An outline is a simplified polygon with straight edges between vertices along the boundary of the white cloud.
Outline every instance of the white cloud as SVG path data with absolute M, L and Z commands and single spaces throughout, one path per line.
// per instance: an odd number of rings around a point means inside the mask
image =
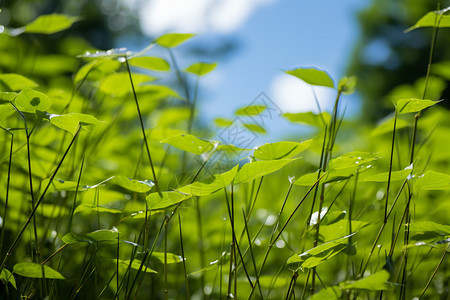
M 283 112 L 292 112 L 292 113 L 313 111 L 317 113 L 318 110 L 314 95 L 314 91 L 322 110 L 330 111 L 333 107 L 336 94 L 334 90 L 330 88 L 314 86 L 313 88 L 308 84 L 297 78 L 286 74 L 279 74 L 272 82 L 270 88 L 272 98 L 277 104 Z
M 236 30 L 242 26 L 245 21 L 249 18 L 254 10 L 259 6 L 270 3 L 277 0 L 195 0 L 191 1 L 185 0 L 148 0 L 139 11 L 140 17 L 141 27 L 144 33 L 151 36 L 158 35 L 168 32 L 182 32 L 203 33 L 207 32 L 228 33 Z

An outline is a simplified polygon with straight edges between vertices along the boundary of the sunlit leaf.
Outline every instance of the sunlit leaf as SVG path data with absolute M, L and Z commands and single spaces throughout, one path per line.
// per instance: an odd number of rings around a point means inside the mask
M 382 172 L 384 173 L 380 173 L 369 176 L 362 179 L 361 181 L 368 182 L 387 182 L 389 178 L 389 172 Z M 405 180 L 412 170 L 410 169 L 407 169 L 403 170 L 395 171 L 391 172 L 391 176 L 390 180 L 393 182 L 397 181 L 401 181 Z
M 334 84 L 333 81 L 329 75 L 324 71 L 313 68 L 297 68 L 299 69 L 289 70 L 291 71 L 286 71 L 287 74 L 294 76 L 302 80 L 311 85 L 322 86 L 333 88 L 334 88 Z
M 168 252 L 167 254 L 166 252 L 167 258 L 167 264 L 170 264 L 179 263 L 183 261 L 182 257 L 181 257 L 178 255 Z M 161 252 L 153 252 L 151 255 L 150 259 L 155 259 L 162 263 L 164 263 L 165 262 L 165 253 Z
M 160 142 L 168 144 L 174 147 L 182 150 L 188 152 L 196 154 L 201 154 L 210 151 L 214 148 L 215 144 L 214 142 L 202 139 L 192 135 L 183 135 L 173 136 L 165 139 Z
M 118 72 L 109 75 L 103 80 L 100 86 L 100 91 L 106 94 L 113 95 L 119 97 L 125 96 L 127 94 L 132 92 L 132 90 L 129 75 L 127 72 Z M 150 82 L 156 80 L 156 78 L 148 75 L 140 74 L 132 74 L 133 83 L 135 87 L 136 87 L 145 82 Z
M 80 124 L 85 125 L 94 125 L 102 122 L 97 119 L 91 115 L 76 113 L 70 113 L 68 114 L 58 115 L 54 114 L 50 114 L 49 117 L 50 123 L 64 130 L 68 131 L 74 135 L 78 129 Z
M 191 184 L 177 190 L 182 193 L 189 194 L 197 196 L 206 196 L 211 194 L 223 188 L 231 183 L 237 172 L 239 166 L 235 166 L 235 167 L 228 171 L 221 174 L 214 175 L 206 180 L 195 182 Z
M 321 290 L 321 291 L 311 296 L 308 300 L 331 300 L 340 299 L 342 294 L 341 290 L 339 288 L 335 287 L 328 287 Z
M 31 23 L 25 26 L 25 32 L 30 33 L 48 34 L 52 34 L 57 32 L 62 31 L 72 26 L 73 23 L 79 20 L 79 18 L 60 14 L 51 14 L 49 15 L 41 15 Z
M 316 114 L 312 112 L 306 112 L 304 113 L 285 113 L 284 112 L 283 117 L 287 118 L 290 122 L 304 124 L 314 126 L 321 127 L 325 125 L 330 121 L 331 117 L 327 112 L 323 112 L 320 114 Z
M 86 78 L 92 78 L 100 80 L 104 74 L 108 74 L 115 71 L 119 68 L 121 64 L 119 61 L 112 59 L 104 59 L 100 58 L 92 61 L 84 65 L 79 69 L 74 78 L 74 84 L 77 84 Z
M 251 181 L 272 173 L 279 170 L 297 159 L 281 159 L 277 160 L 271 160 L 257 161 L 245 164 L 237 173 L 233 184 L 237 184 Z
M 129 265 L 131 269 L 138 271 L 139 270 L 142 263 L 142 261 L 137 259 L 133 259 L 130 266 L 130 260 L 120 260 L 119 258 L 119 264 L 122 268 L 127 269 Z M 155 274 L 158 272 L 144 265 L 141 270 L 143 272 L 151 274 Z M 112 262 L 116 263 L 117 261 L 118 260 L 113 260 Z
M 418 190 L 445 190 L 450 189 L 450 175 L 433 171 L 427 171 L 422 175 L 417 177 L 416 180 L 416 186 Z
M 381 290 L 387 290 L 388 288 L 387 281 L 390 277 L 389 272 L 385 270 L 380 271 L 375 273 L 362 279 L 355 281 L 348 281 L 340 284 L 340 289 L 344 289 L 370 290 L 372 291 Z
M 437 233 L 441 235 L 450 235 L 450 225 L 446 225 L 440 224 L 430 221 L 415 221 L 410 223 L 410 231 L 415 232 L 430 232 Z
M 145 85 L 135 86 L 136 92 L 142 97 L 146 99 L 144 100 L 159 100 L 169 98 L 177 98 L 183 100 L 178 93 L 172 89 L 164 85 L 149 85 Z
M 1 282 L 2 281 L 6 286 L 8 282 L 9 283 L 16 289 L 17 289 L 17 287 L 15 279 L 13 275 L 10 271 L 5 268 L 4 267 L 0 275 Z
M 129 64 L 134 67 L 137 67 L 146 69 L 154 71 L 168 71 L 170 70 L 170 66 L 168 62 L 161 58 L 157 57 L 134 57 L 130 59 L 129 60 Z
M 330 159 L 329 165 L 330 169 L 343 169 L 353 167 L 357 168 L 363 164 L 364 164 L 375 160 L 379 158 L 373 153 L 354 151 L 356 152 L 349 152 L 331 160 Z
M 338 86 L 338 90 L 342 91 L 342 93 L 346 94 L 350 94 L 354 93 L 356 85 L 357 79 L 355 76 L 352 76 L 348 77 L 346 76 L 339 80 Z
M 217 65 L 217 63 L 209 63 L 203 62 L 199 62 L 191 65 L 187 68 L 186 69 L 185 71 L 196 75 L 199 76 L 203 76 L 209 73 L 215 69 Z
M 37 110 L 41 111 L 45 111 L 49 109 L 52 104 L 50 100 L 46 95 L 42 93 L 29 88 L 24 88 L 17 96 L 15 102 L 16 106 L 19 110 L 23 112 L 36 113 Z
M 405 32 L 408 32 L 418 28 L 427 27 L 440 27 L 438 28 L 450 27 L 450 15 L 444 15 L 438 16 L 442 13 L 439 11 L 432 11 L 434 12 L 429 12 L 424 16 L 417 21 L 416 24 L 408 28 Z
M 120 210 L 112 209 L 94 205 L 86 204 L 80 204 L 75 210 L 74 214 L 81 213 L 106 213 L 119 214 L 124 213 Z
M 154 210 L 167 208 L 168 207 L 179 203 L 183 201 L 192 197 L 192 195 L 188 194 L 184 194 L 174 191 L 170 191 L 166 192 L 162 192 L 162 197 L 157 193 L 153 193 L 147 196 L 146 199 L 149 209 Z
M 220 127 L 227 127 L 232 125 L 233 124 L 233 120 L 229 119 L 220 118 L 216 118 L 214 121 L 217 126 Z
M 62 237 L 62 241 L 67 244 L 71 244 L 83 242 L 91 243 L 109 241 L 113 241 L 117 239 L 118 237 L 118 232 L 115 230 L 98 230 L 93 232 L 85 234 L 81 234 L 69 233 L 65 235 Z
M 14 265 L 13 270 L 14 273 L 24 277 L 33 278 L 59 279 L 65 279 L 60 273 L 50 267 L 45 265 L 43 266 L 39 264 L 28 262 L 22 262 Z
M 176 47 L 194 36 L 194 34 L 170 33 L 172 34 L 166 34 L 157 38 L 155 42 L 160 45 L 167 48 L 171 48 Z
M 310 146 L 312 140 L 308 140 L 300 143 L 296 142 L 283 141 L 274 143 L 270 143 L 257 147 L 254 152 L 254 157 L 261 160 L 273 160 L 293 157 L 306 149 Z
M 21 75 L 12 73 L 8 73 L 10 74 L 0 74 L 0 88 L 3 90 L 17 91 L 22 90 L 26 88 L 33 88 L 38 86 L 39 85 L 35 82 Z
M 384 120 L 380 123 L 372 130 L 371 135 L 372 136 L 376 136 L 381 135 L 387 133 L 392 133 L 394 128 L 394 117 L 389 118 Z M 396 130 L 397 130 L 408 127 L 409 123 L 405 120 L 401 119 L 397 119 L 396 124 Z
M 399 114 L 411 113 L 418 112 L 422 110 L 431 106 L 441 101 L 424 100 L 415 98 L 406 98 L 408 99 L 403 99 L 399 100 L 396 104 L 396 108 Z
M 17 95 L 17 93 L 11 92 L 0 92 L 0 101 L 10 101 L 14 99 Z
M 348 238 L 352 235 L 348 235 L 330 242 L 325 243 L 306 251 L 301 254 L 292 256 L 288 259 L 287 264 L 300 264 L 300 268 L 312 268 L 318 265 L 336 255 L 340 252 L 344 250 L 347 246 Z
M 144 180 L 142 181 L 130 179 L 124 176 L 115 176 L 111 181 L 111 182 L 124 188 L 131 191 L 139 193 L 145 193 L 151 190 L 154 185 L 153 181 L 148 180 Z
M 266 110 L 266 106 L 260 105 L 251 105 L 253 106 L 248 106 L 238 109 L 235 113 L 236 115 L 243 116 L 253 116 L 258 115 L 265 111 Z
M 242 123 L 243 126 L 248 129 L 254 132 L 265 134 L 266 132 L 266 130 L 261 126 L 257 124 L 249 123 Z
M 319 239 L 322 241 L 326 241 L 333 240 L 348 234 L 349 230 L 349 223 L 348 219 L 342 219 L 328 225 L 323 225 L 323 223 L 320 227 L 320 235 Z M 364 228 L 370 224 L 364 221 L 352 220 L 351 222 L 352 232 L 356 232 Z M 328 217 L 328 213 L 323 220 L 326 221 Z

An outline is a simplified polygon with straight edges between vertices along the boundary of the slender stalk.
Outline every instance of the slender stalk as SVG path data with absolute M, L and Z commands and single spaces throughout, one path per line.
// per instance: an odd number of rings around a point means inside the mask
M 440 261 L 439 262 L 429 279 L 420 296 L 419 295 L 419 300 L 423 297 L 426 291 L 431 283 L 431 282 L 435 276 L 438 270 L 444 261 L 447 254 L 450 248 L 450 244 L 449 244 L 443 254 Z
M 134 85 L 127 57 L 125 57 L 125 61 L 129 77 L 132 90 L 139 118 L 142 133 L 150 165 L 153 177 L 153 180 L 155 184 L 155 187 L 160 196 L 161 198 L 162 196 L 161 189 L 160 189 L 153 163 L 151 156 L 150 150 L 147 139 L 145 131 L 145 128 L 137 97 L 137 96 Z
M 179 211 L 178 212 L 179 229 L 180 243 L 180 244 L 182 259 L 183 268 L 185 281 L 186 291 L 186 299 L 190 299 L 190 295 L 188 278 L 187 273 L 185 259 L 184 247 L 183 240 L 182 228 L 181 219 Z
M 14 137 L 13 133 L 10 132 L 2 127 L 0 127 L 1 128 L 5 130 L 7 132 L 11 134 L 11 138 L 10 149 L 8 164 L 7 178 L 6 189 L 5 201 L 3 217 L 2 226 L 0 234 L 0 254 L 2 253 L 3 247 L 3 243 L 5 230 L 7 222 L 8 200 L 9 202 L 9 193 L 11 174 L 12 159 L 13 151 Z

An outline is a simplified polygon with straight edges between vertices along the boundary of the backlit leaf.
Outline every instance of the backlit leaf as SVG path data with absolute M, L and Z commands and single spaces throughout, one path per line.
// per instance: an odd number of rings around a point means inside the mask
M 103 80 L 100 86 L 100 91 L 106 94 L 113 95 L 118 97 L 122 97 L 129 93 L 133 92 L 132 91 L 129 75 L 127 72 L 118 72 L 109 75 Z M 156 80 L 156 78 L 148 75 L 140 74 L 132 74 L 133 83 L 135 88 L 141 84 L 145 82 L 150 82 Z
M 311 139 L 300 143 L 296 142 L 283 141 L 274 143 L 270 143 L 257 147 L 253 154 L 255 158 L 262 160 L 273 160 L 293 157 L 299 153 L 303 151 L 309 147 L 311 143 Z
M 379 158 L 373 153 L 354 151 L 356 152 L 349 152 L 331 160 L 330 159 L 329 165 L 330 169 L 344 169 L 352 167 L 356 168 L 364 164 L 375 160 Z
M 10 101 L 14 99 L 17 95 L 17 93 L 11 92 L 0 92 L 0 101 Z
M 322 86 L 333 88 L 334 88 L 334 84 L 333 81 L 329 75 L 324 71 L 313 68 L 297 68 L 299 69 L 289 70 L 291 71 L 286 71 L 287 74 L 294 76 L 302 80 L 311 85 Z
M 278 160 L 271 160 L 257 161 L 245 164 L 237 173 L 233 184 L 237 184 L 251 181 L 272 173 L 279 170 L 297 159 L 282 159 Z
M 161 58 L 157 57 L 135 57 L 130 59 L 129 60 L 129 64 L 134 67 L 137 67 L 146 69 L 154 71 L 168 71 L 170 70 L 170 66 L 167 61 Z
M 392 117 L 387 119 L 383 119 L 375 128 L 371 133 L 371 136 L 375 136 L 393 132 L 394 120 L 394 116 Z M 401 119 L 397 119 L 396 124 L 396 130 L 397 130 L 408 127 L 409 123 L 405 120 Z
M 130 260 L 119 260 L 119 265 L 123 268 L 125 269 L 129 267 L 129 265 L 131 269 L 138 271 L 140 269 L 142 262 L 142 261 L 137 259 L 133 259 L 132 263 L 131 261 L 131 267 L 130 264 Z M 141 270 L 143 272 L 153 274 L 151 273 L 155 274 L 158 272 L 144 265 Z M 113 259 L 112 262 L 117 263 L 117 260 Z
M 327 112 L 323 112 L 320 114 L 316 114 L 312 112 L 306 112 L 304 113 L 287 113 L 283 114 L 283 117 L 287 118 L 290 122 L 304 124 L 314 126 L 321 127 L 325 125 L 330 121 L 331 117 Z
M 188 135 L 183 135 L 173 136 L 165 139 L 160 142 L 168 144 L 174 147 L 182 150 L 188 152 L 196 154 L 201 154 L 210 151 L 214 148 L 215 143 L 211 141 L 205 140 L 192 135 L 186 134 Z
M 387 281 L 390 276 L 388 271 L 384 270 L 380 271 L 375 273 L 360 280 L 354 281 L 348 281 L 340 284 L 340 289 L 348 289 L 369 290 L 373 291 L 380 290 L 388 290 Z
M 29 88 L 24 88 L 17 96 L 15 102 L 16 106 L 19 110 L 23 112 L 36 113 L 37 110 L 41 111 L 45 111 L 49 109 L 52 104 L 49 98 L 44 94 L 40 92 L 33 90 Z
M 141 181 L 130 179 L 124 176 L 115 176 L 111 181 L 111 182 L 124 188 L 131 191 L 139 193 L 145 193 L 151 190 L 154 185 L 153 181 L 147 180 Z
M 266 110 L 266 106 L 260 105 L 251 105 L 253 106 L 248 106 L 238 109 L 235 113 L 236 115 L 243 116 L 253 116 L 258 115 L 265 111 Z
M 441 101 L 424 100 L 415 98 L 406 98 L 408 99 L 403 99 L 399 100 L 396 104 L 396 108 L 399 114 L 411 113 L 418 112 L 422 110 L 431 106 Z
M 2 281 L 6 286 L 8 282 L 9 283 L 16 289 L 17 289 L 17 287 L 15 279 L 13 275 L 10 271 L 5 268 L 4 267 L 0 275 L 1 282 Z
M 437 233 L 441 235 L 450 235 L 450 225 L 446 225 L 440 224 L 430 221 L 415 221 L 410 223 L 410 231 L 415 232 L 430 232 Z
M 48 34 L 52 34 L 57 32 L 62 31 L 68 28 L 75 22 L 79 20 L 79 18 L 60 14 L 51 14 L 49 15 L 41 15 L 31 23 L 25 26 L 25 32 L 29 33 Z
M 217 63 L 209 63 L 203 62 L 199 62 L 191 65 L 187 68 L 186 69 L 185 71 L 196 75 L 199 76 L 203 76 L 209 73 L 215 69 L 217 65 Z
M 160 45 L 167 48 L 171 48 L 176 47 L 194 36 L 194 34 L 170 33 L 172 34 L 166 34 L 157 38 L 155 42 Z
M 417 177 L 416 180 L 416 186 L 418 190 L 445 190 L 450 189 L 450 175 L 433 171 L 427 171 L 422 175 Z
M 86 204 L 80 204 L 75 210 L 74 214 L 81 213 L 106 213 L 119 214 L 124 213 L 120 210 L 112 209 L 94 205 Z
M 352 76 L 348 77 L 346 76 L 339 80 L 338 86 L 338 90 L 342 91 L 342 93 L 346 94 L 350 94 L 354 93 L 357 80 L 358 79 L 354 76 Z
M 233 120 L 229 119 L 220 118 L 216 118 L 214 121 L 217 126 L 222 127 L 227 127 L 232 125 L 233 124 Z
M 237 172 L 239 166 L 235 166 L 235 167 L 228 171 L 221 174 L 214 175 L 206 180 L 195 182 L 191 184 L 178 189 L 179 192 L 187 194 L 191 194 L 197 196 L 206 196 L 211 194 L 223 188 L 231 183 Z
M 35 82 L 21 75 L 12 73 L 7 73 L 9 74 L 0 74 L 0 88 L 3 90 L 8 89 L 11 91 L 17 91 L 22 90 L 26 88 L 33 88 L 38 86 L 39 85 Z
M 184 194 L 174 191 L 170 191 L 166 192 L 162 192 L 162 197 L 160 197 L 159 193 L 153 193 L 147 196 L 146 199 L 149 209 L 154 210 L 159 209 L 163 209 L 181 202 L 192 197 L 192 195 L 188 194 Z
M 81 234 L 69 233 L 65 235 L 62 237 L 62 241 L 67 244 L 71 244 L 83 242 L 93 243 L 95 242 L 112 241 L 116 240 L 118 236 L 118 232 L 115 230 L 98 230 L 93 232 L 85 234 Z
M 28 262 L 22 262 L 14 265 L 13 270 L 14 273 L 24 277 L 33 278 L 37 278 L 56 279 L 65 279 L 60 273 L 50 267 L 45 265 L 43 266 L 39 264 Z
M 266 132 L 266 130 L 261 126 L 257 124 L 249 123 L 242 123 L 243 126 L 248 129 L 255 132 L 265 134 Z
M 418 28 L 427 27 L 440 27 L 438 28 L 450 27 L 450 15 L 442 15 L 438 24 L 435 22 L 439 19 L 439 15 L 442 13 L 438 11 L 432 11 L 434 12 L 429 12 L 424 16 L 417 21 L 416 24 L 408 28 L 405 32 L 408 32 Z
M 387 182 L 389 178 L 389 172 L 382 172 L 384 173 L 380 173 L 363 178 L 361 181 L 368 182 Z M 404 170 L 395 171 L 391 172 L 391 177 L 390 179 L 392 182 L 397 181 L 404 181 L 411 172 L 411 169 L 406 169 Z
M 170 264 L 179 263 L 183 261 L 182 257 L 181 257 L 178 255 L 168 252 L 167 255 L 167 264 Z M 153 252 L 151 255 L 150 259 L 155 259 L 162 263 L 166 262 L 165 261 L 165 253 L 161 252 Z

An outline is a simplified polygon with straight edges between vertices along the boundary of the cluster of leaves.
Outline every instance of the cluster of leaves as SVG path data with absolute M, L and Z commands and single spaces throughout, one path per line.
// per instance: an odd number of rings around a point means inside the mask
M 42 55 L 30 62 L 26 72 L 12 71 L 16 67 L 2 57 L 0 78 L 1 174 L 1 234 L 0 239 L 2 296 L 93 298 L 225 297 L 254 298 L 310 297 L 315 300 L 380 295 L 407 297 L 427 294 L 444 297 L 448 294 L 448 270 L 442 267 L 449 246 L 450 230 L 448 223 L 450 178 L 449 167 L 449 112 L 420 94 L 396 99 L 394 112 L 374 128 L 359 126 L 343 119 L 340 99 L 355 90 L 356 77 L 343 77 L 337 84 L 325 71 L 309 68 L 299 68 L 285 72 L 311 85 L 335 89 L 337 96 L 333 112 L 284 114 L 287 121 L 317 128 L 315 136 L 301 141 L 284 141 L 262 145 L 254 149 L 245 149 L 193 135 L 198 90 L 201 77 L 214 70 L 216 63 L 197 62 L 183 70 L 178 67 L 174 49 L 194 36 L 175 33 L 161 36 L 137 54 L 121 49 L 102 51 L 90 49 L 77 57 L 81 65 L 76 71 L 73 64 Z M 7 29 L 1 37 L 10 43 L 1 50 L 16 62 L 23 35 L 54 34 L 69 27 L 79 19 L 62 15 L 44 15 L 23 28 Z M 211 174 L 214 158 L 224 153 L 233 158 L 231 167 Z M 263 105 L 240 108 L 235 114 L 258 116 L 266 109 Z M 168 58 L 148 56 L 154 46 L 166 49 Z M 173 74 L 178 83 L 162 84 L 158 76 L 164 73 Z M 266 130 L 257 124 L 244 124 L 245 128 L 262 134 Z M 429 71 L 422 95 L 432 86 Z M 421 20 L 413 28 L 439 24 Z M 217 126 L 231 126 L 230 120 L 217 119 Z M 50 70 L 40 60 L 55 63 Z M 245 154 L 251 159 L 246 164 L 241 159 Z M 47 71 L 33 73 L 33 66 Z M 67 83 L 67 73 L 72 73 L 71 83 Z M 447 18 L 443 11 L 433 15 Z

